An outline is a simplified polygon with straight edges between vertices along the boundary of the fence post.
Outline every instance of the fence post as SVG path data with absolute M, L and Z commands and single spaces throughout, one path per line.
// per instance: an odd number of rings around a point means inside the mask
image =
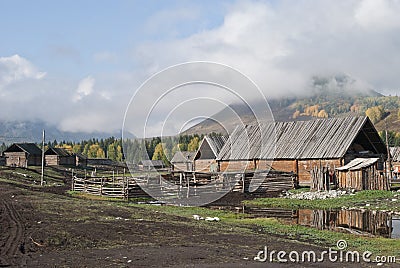
M 126 178 L 127 188 L 126 192 L 127 190 L 127 202 L 129 202 L 129 180 L 130 179 Z M 125 169 L 124 170 L 125 172 Z
M 100 196 L 104 195 L 103 194 L 103 176 L 101 179 L 100 192 Z

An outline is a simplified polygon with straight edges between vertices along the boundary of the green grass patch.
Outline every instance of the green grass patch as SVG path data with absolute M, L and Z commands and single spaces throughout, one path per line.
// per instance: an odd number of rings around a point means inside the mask
M 303 200 L 284 198 L 260 198 L 252 200 L 248 200 L 244 202 L 247 205 L 281 208 L 294 209 L 306 208 L 311 209 L 338 209 L 344 207 L 365 207 L 366 204 L 370 204 L 370 208 L 388 209 L 396 211 L 400 211 L 400 201 L 391 201 L 400 197 L 400 193 L 388 191 L 372 190 L 358 191 L 353 195 L 347 195 L 336 198 L 320 200 Z

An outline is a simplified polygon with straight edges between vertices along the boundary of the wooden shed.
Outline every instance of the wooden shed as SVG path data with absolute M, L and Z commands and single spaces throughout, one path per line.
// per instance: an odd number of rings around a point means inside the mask
M 390 147 L 391 159 L 392 163 L 393 175 L 393 179 L 400 179 L 400 147 Z
M 382 172 L 378 171 L 378 162 L 379 158 L 356 158 L 345 165 L 341 167 L 336 168 L 337 173 L 337 177 L 338 187 L 345 189 L 368 190 L 389 190 L 389 185 L 388 178 Z
M 200 172 L 218 172 L 218 165 L 216 160 L 220 151 L 224 145 L 227 140 L 226 136 L 214 135 L 208 135 L 203 138 L 195 155 L 194 167 L 195 171 Z
M 4 155 L 6 159 L 6 166 L 20 167 L 37 166 L 41 165 L 42 154 L 42 150 L 33 143 L 15 143 L 10 146 L 4 151 Z
M 177 151 L 171 160 L 171 164 L 173 165 L 173 170 L 176 171 L 195 171 L 194 160 L 196 156 L 197 152 L 187 151 Z
M 144 170 L 152 170 L 156 169 L 157 170 L 165 168 L 164 162 L 161 160 L 143 160 L 139 162 L 139 169 Z
M 45 162 L 46 166 L 60 166 L 58 165 L 75 166 L 76 164 L 76 156 L 67 151 L 66 149 L 62 148 L 57 148 L 49 147 L 45 152 Z
M 266 169 L 270 168 L 281 171 L 292 172 L 298 175 L 299 183 L 303 185 L 309 185 L 311 181 L 311 171 L 317 166 L 326 168 L 333 175 L 335 168 L 345 165 L 355 158 L 369 158 L 374 157 L 379 158 L 377 169 L 384 170 L 384 162 L 387 158 L 387 149 L 369 118 L 364 116 L 359 117 L 352 117 L 321 119 L 306 121 L 280 122 L 269 122 L 253 125 L 238 126 L 233 132 L 219 153 L 217 160 L 220 170 L 224 171 L 260 169 Z

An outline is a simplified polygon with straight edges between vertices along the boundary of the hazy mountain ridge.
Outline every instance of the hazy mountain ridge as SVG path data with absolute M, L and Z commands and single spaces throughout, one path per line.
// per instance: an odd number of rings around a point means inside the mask
M 73 141 L 77 142 L 94 138 L 101 139 L 107 138 L 113 136 L 117 138 L 121 138 L 121 132 L 93 132 L 89 133 L 81 132 L 73 132 L 63 131 L 59 130 L 56 126 L 50 125 L 42 121 L 0 121 L 0 142 L 3 142 L 7 144 L 15 142 L 40 142 L 42 139 L 42 132 L 45 128 L 46 136 L 46 141 L 53 141 L 55 140 L 60 141 Z
M 400 108 L 400 98 L 396 96 L 385 96 L 372 89 L 353 78 L 344 74 L 334 76 L 328 77 L 320 77 L 316 76 L 312 78 L 310 88 L 307 92 L 311 92 L 306 96 L 301 96 L 268 100 L 268 103 L 270 107 L 275 121 L 309 120 L 314 118 L 323 117 L 333 117 L 353 115 L 365 115 L 366 110 L 372 107 L 381 106 L 386 114 L 376 124 L 378 130 L 383 130 L 384 127 L 392 131 L 400 132 L 400 122 L 398 119 L 398 112 Z M 234 104 L 218 113 L 213 116 L 230 132 L 235 126 L 242 123 L 247 124 L 254 121 L 254 116 L 252 110 L 239 104 Z M 204 134 L 212 132 L 227 133 L 212 120 L 206 120 L 185 131 L 184 134 L 190 134 L 197 133 Z M 254 102 L 251 106 L 255 114 L 261 109 L 265 108 L 265 102 Z M 230 108 L 240 115 L 240 119 L 225 116 Z M 388 118 L 386 125 L 380 122 L 383 118 Z

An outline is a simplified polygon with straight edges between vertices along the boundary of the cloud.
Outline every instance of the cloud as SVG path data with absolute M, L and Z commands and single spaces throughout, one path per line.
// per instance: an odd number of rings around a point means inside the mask
M 74 96 L 73 97 L 73 101 L 76 102 L 82 100 L 83 97 L 91 95 L 93 92 L 93 88 L 95 83 L 95 79 L 93 77 L 89 76 L 80 81 L 78 87 Z
M 400 29 L 400 21 L 399 17 L 400 9 L 400 1 L 396 0 L 365 0 L 360 2 L 355 11 L 355 18 L 358 23 L 363 27 L 369 30 L 383 30 Z
M 259 1 L 239 1 L 229 7 L 222 24 L 212 29 L 202 31 L 183 38 L 176 38 L 170 41 L 147 43 L 138 47 L 136 57 L 141 59 L 148 72 L 181 62 L 195 60 L 210 60 L 230 65 L 242 71 L 253 79 L 269 98 L 293 95 L 309 94 L 311 78 L 316 75 L 334 76 L 339 73 L 344 73 L 361 80 L 360 83 L 371 85 L 376 89 L 387 87 L 397 88 L 399 83 L 396 73 L 400 66 L 400 55 L 399 51 L 400 33 L 395 30 L 400 21 L 397 15 L 400 8 L 400 1 L 371 1 L 300 1 L 263 2 Z M 384 17 L 388 17 L 388 22 L 384 22 Z M 389 28 L 393 31 L 382 31 Z
M 17 54 L 9 57 L 0 57 L 0 89 L 5 87 L 12 83 L 23 80 L 28 79 L 34 79 L 39 80 L 45 77 L 46 73 L 44 72 L 39 72 L 35 66 L 30 62 Z

